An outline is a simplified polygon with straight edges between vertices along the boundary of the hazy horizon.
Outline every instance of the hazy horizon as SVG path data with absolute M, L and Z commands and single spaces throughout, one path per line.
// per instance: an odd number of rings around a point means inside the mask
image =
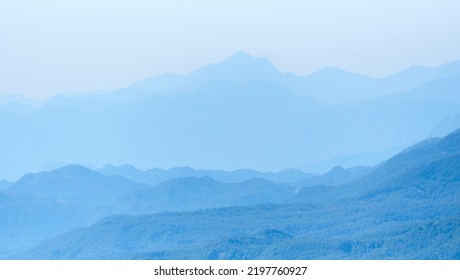
M 406 1 L 397 4 L 384 1 L 371 3 L 359 0 L 345 2 L 332 0 L 315 3 L 292 0 L 288 2 L 267 1 L 220 1 L 216 3 L 212 1 L 158 1 L 154 2 L 138 0 L 127 3 L 120 1 L 68 1 L 61 3 L 46 1 L 35 3 L 22 0 L 18 1 L 5 1 L 0 12 L 0 34 L 4 43 L 0 46 L 2 61 L 0 68 L 0 95 L 17 94 L 38 99 L 65 92 L 83 92 L 95 90 L 110 90 L 124 87 L 132 82 L 165 73 L 187 74 L 202 66 L 221 61 L 238 51 L 244 51 L 256 57 L 267 57 L 281 72 L 291 72 L 303 76 L 325 67 L 333 67 L 374 77 L 384 77 L 413 65 L 432 67 L 460 59 L 460 40 L 454 35 L 460 26 L 460 20 L 456 14 L 460 3 L 450 0 L 432 2 Z
M 239 50 L 222 59 L 218 61 L 214 61 L 207 64 L 200 65 L 186 73 L 170 72 L 166 72 L 155 75 L 152 75 L 137 79 L 138 80 L 129 81 L 125 84 L 112 88 L 96 88 L 84 90 L 74 90 L 70 89 L 66 91 L 56 92 L 50 93 L 44 96 L 29 96 L 26 94 L 20 92 L 0 93 L 0 97 L 5 96 L 12 95 L 21 96 L 30 99 L 38 101 L 44 101 L 57 95 L 62 94 L 82 94 L 94 92 L 105 91 L 109 92 L 111 91 L 128 87 L 134 83 L 137 82 L 149 79 L 150 78 L 167 74 L 171 74 L 178 75 L 187 76 L 191 74 L 197 70 L 207 67 L 214 64 L 219 64 L 239 53 L 244 53 L 249 55 L 255 58 L 266 58 L 272 63 L 274 62 L 268 57 L 257 56 L 243 50 Z M 396 71 L 382 76 L 376 77 L 369 75 L 365 73 L 350 71 L 346 69 L 336 67 L 328 66 L 321 67 L 312 71 L 308 73 L 304 74 L 295 73 L 290 71 L 283 71 L 274 65 L 276 69 L 282 73 L 291 73 L 300 77 L 305 77 L 315 73 L 322 70 L 330 68 L 334 69 L 338 69 L 346 72 L 365 76 L 376 79 L 381 79 L 392 76 L 412 67 L 435 68 L 444 65 L 460 61 L 460 59 L 455 59 L 457 60 L 447 61 L 443 63 L 428 66 L 419 64 L 408 65 Z
M 0 11 L 0 129 L 0 260 L 424 260 L 460 260 L 460 36 L 460 1 L 368 1 L 362 0 L 286 1 L 82 0 L 54 1 L 3 0 Z M 240 275 L 280 276 L 307 274 L 307 267 L 282 263 L 274 266 L 245 266 Z

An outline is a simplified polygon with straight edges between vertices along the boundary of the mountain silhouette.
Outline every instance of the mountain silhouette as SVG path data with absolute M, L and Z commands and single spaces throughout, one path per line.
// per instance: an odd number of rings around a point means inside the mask
M 149 184 L 150 186 L 154 186 L 162 182 L 177 178 L 194 177 L 209 177 L 217 181 L 224 183 L 237 183 L 253 179 L 265 179 L 277 183 L 293 183 L 313 177 L 313 174 L 306 173 L 296 169 L 287 169 L 277 172 L 264 172 L 248 169 L 240 169 L 233 171 L 216 170 L 204 169 L 198 170 L 188 167 L 177 167 L 169 169 L 165 169 L 155 168 L 142 171 L 131 165 L 116 166 L 108 164 L 97 170 L 99 172 L 105 175 L 120 175 L 136 182 Z
M 161 93 L 174 92 L 199 88 L 213 81 L 230 81 L 238 84 L 242 84 L 257 80 L 272 81 L 294 93 L 304 96 L 313 98 L 322 102 L 331 103 L 347 102 L 359 99 L 367 100 L 394 93 L 410 91 L 418 86 L 431 81 L 456 75 L 460 75 L 460 61 L 456 61 L 435 67 L 411 66 L 395 74 L 381 78 L 372 78 L 365 75 L 345 71 L 337 68 L 327 67 L 305 76 L 300 76 L 290 73 L 283 73 L 276 69 L 272 63 L 266 58 L 256 58 L 244 52 L 238 52 L 222 62 L 209 65 L 198 69 L 185 76 L 171 74 L 158 76 L 134 83 L 131 88 Z
M 61 168 L 46 172 L 41 172 L 37 174 L 27 174 L 9 188 L 8 192 L 13 194 L 26 195 L 31 195 L 42 198 L 79 205 L 103 205 L 111 202 L 119 196 L 125 193 L 133 191 L 147 188 L 146 185 L 135 183 L 121 176 L 104 176 L 96 172 L 82 166 L 76 165 L 69 165 Z
M 122 196 L 114 203 L 116 208 L 114 212 L 119 213 L 142 214 L 148 214 L 165 211 L 188 211 L 200 209 L 235 206 L 282 202 L 290 198 L 294 195 L 294 187 L 284 184 L 278 184 L 262 179 L 254 179 L 237 183 L 221 183 L 214 180 L 209 177 L 189 177 L 185 178 L 178 178 L 163 182 L 147 190 L 132 192 Z
M 460 130 L 432 142 L 428 140 L 404 151 L 377 166 L 367 175 L 345 184 L 333 186 L 307 186 L 297 194 L 297 199 L 286 203 L 211 209 L 198 211 L 135 216 L 120 215 L 108 217 L 89 227 L 76 230 L 43 242 L 21 256 L 20 258 L 45 259 L 260 259 L 458 259 L 459 205 Z M 202 186 L 215 183 L 211 178 L 200 178 L 192 188 L 192 192 L 199 191 Z M 344 173 L 342 169 L 337 168 L 331 173 Z M 323 201 L 314 197 L 323 196 Z M 183 184 L 176 184 L 180 188 L 184 188 Z
M 9 136 L 0 138 L 0 152 L 5 160 L 0 162 L 0 178 L 12 181 L 27 172 L 38 172 L 50 162 L 79 163 L 101 166 L 107 162 L 145 167 L 156 166 L 166 168 L 177 166 L 191 166 L 196 169 L 211 169 L 234 170 L 240 168 L 272 171 L 294 168 L 316 168 L 311 172 L 322 173 L 336 166 L 373 165 L 402 149 L 431 136 L 444 136 L 457 127 L 455 116 L 460 115 L 460 101 L 458 97 L 459 79 L 457 62 L 432 68 L 414 68 L 385 78 L 377 79 L 328 67 L 303 77 L 278 71 L 266 58 L 256 58 L 244 53 L 238 53 L 224 61 L 200 68 L 186 76 L 164 75 L 145 83 L 140 82 L 116 91 L 56 96 L 43 105 L 32 107 L 32 111 L 18 110 L 6 104 L 0 108 L 3 131 Z M 336 99 L 335 105 L 328 104 L 326 99 Z

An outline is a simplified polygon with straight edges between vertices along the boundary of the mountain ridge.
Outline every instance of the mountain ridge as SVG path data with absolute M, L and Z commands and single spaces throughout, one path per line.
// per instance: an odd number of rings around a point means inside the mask
M 460 211 L 458 207 L 460 200 L 460 129 L 434 143 L 422 143 L 384 162 L 362 178 L 337 186 L 313 186 L 305 188 L 297 194 L 302 199 L 283 203 L 211 209 L 175 213 L 171 212 L 137 216 L 121 215 L 107 217 L 87 228 L 79 229 L 41 243 L 20 256 L 20 258 L 41 259 L 236 259 L 435 259 L 456 259 L 459 255 L 458 249 L 459 241 L 456 237 L 460 227 Z M 388 177 L 383 171 L 399 169 L 405 166 L 400 172 Z M 344 172 L 340 167 L 331 172 Z M 313 196 L 325 196 L 322 200 Z M 201 180 L 209 182 L 209 177 Z

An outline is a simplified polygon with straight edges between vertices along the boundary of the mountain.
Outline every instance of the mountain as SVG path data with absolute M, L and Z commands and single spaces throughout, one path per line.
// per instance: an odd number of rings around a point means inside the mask
M 53 237 L 78 227 L 86 225 L 96 220 L 85 221 L 87 213 L 73 206 L 68 205 L 55 201 L 48 200 L 26 195 L 17 195 L 6 192 L 0 192 L 0 225 L 2 229 L 0 233 L 0 260 L 12 254 L 20 252 L 45 239 Z
M 460 74 L 460 61 L 456 61 L 435 67 L 412 66 L 397 73 L 383 78 L 373 78 L 360 74 L 348 72 L 337 68 L 327 67 L 314 72 L 306 76 L 300 76 L 290 73 L 280 73 L 267 58 L 257 58 L 243 52 L 238 52 L 224 61 L 200 68 L 186 76 L 170 74 L 155 77 L 133 83 L 130 87 L 134 89 L 162 93 L 175 92 L 199 88 L 214 81 L 229 81 L 241 85 L 256 80 L 274 82 L 294 93 L 313 98 L 322 102 L 331 103 L 349 102 L 358 99 L 368 100 L 390 94 L 409 91 L 425 83 Z
M 205 85 L 212 81 L 219 80 L 229 80 L 241 84 L 246 84 L 253 81 L 261 80 L 277 82 L 281 73 L 277 70 L 269 60 L 265 58 L 256 58 L 244 52 L 238 52 L 221 63 L 217 63 L 198 69 L 187 76 L 188 79 L 198 81 L 202 81 L 201 85 Z
M 263 172 L 247 169 L 240 169 L 233 171 L 214 170 L 204 169 L 196 170 L 189 167 L 178 167 L 167 169 L 154 168 L 142 171 L 131 165 L 116 166 L 108 164 L 97 170 L 99 172 L 105 175 L 120 175 L 136 182 L 145 183 L 154 186 L 162 182 L 177 178 L 192 177 L 209 177 L 217 181 L 224 183 L 237 183 L 253 179 L 265 179 L 277 183 L 294 183 L 311 177 L 314 175 L 295 169 L 287 169 L 277 172 Z
M 281 221 L 282 212 L 279 217 L 272 215 L 277 208 L 272 206 L 252 206 L 254 207 L 213 209 L 204 211 L 171 213 L 162 213 L 154 215 L 132 216 L 114 216 L 104 219 L 90 227 L 77 230 L 40 244 L 27 253 L 28 258 L 79 259 L 109 259 L 126 258 L 126 256 L 139 251 L 144 252 L 153 248 L 161 249 L 181 249 L 176 245 L 182 243 L 183 247 L 204 245 L 223 236 L 231 236 L 235 234 L 243 234 L 247 232 L 257 231 L 265 225 L 281 222 L 286 225 L 297 222 L 293 219 Z M 298 219 L 305 217 L 301 215 Z
M 273 205 L 216 209 L 194 212 L 168 213 L 138 216 L 111 216 L 89 227 L 76 230 L 43 242 L 25 253 L 16 257 L 28 259 L 284 259 L 458 259 L 458 248 L 459 240 L 455 237 L 459 230 L 459 221 L 458 217 L 436 219 L 431 222 L 399 220 L 400 216 L 389 216 L 381 220 L 382 208 L 369 212 L 365 205 L 341 204 L 336 211 L 333 206 L 326 209 L 305 204 L 301 205 Z M 393 206 L 385 212 L 397 211 L 397 207 Z
M 137 216 L 111 216 L 87 228 L 82 228 L 43 242 L 18 257 L 37 259 L 235 259 L 459 259 L 459 241 L 457 237 L 460 227 L 460 129 L 441 139 L 425 141 L 402 152 L 377 166 L 369 173 L 351 182 L 334 186 L 309 186 L 298 192 L 295 199 L 284 203 L 201 210 L 192 212 L 165 213 Z M 332 173 L 341 174 L 344 170 L 336 169 Z M 208 177 L 201 180 L 212 182 Z
M 107 105 L 96 110 L 62 107 L 45 107 L 32 115 L 22 114 L 2 118 L 2 124 L 11 137 L 0 139 L 2 149 L 3 158 L 12 160 L 7 165 L 5 160 L 0 163 L 3 177 L 21 174 L 25 169 L 34 170 L 41 168 L 47 162 L 86 162 L 99 167 L 108 161 L 113 163 L 126 162 L 140 166 L 180 166 L 184 164 L 204 168 L 211 166 L 218 169 L 255 168 L 261 170 L 279 170 L 344 154 L 358 153 L 362 151 L 380 151 L 408 145 L 430 136 L 435 126 L 446 117 L 460 112 L 459 106 L 439 93 L 436 100 L 428 99 L 419 100 L 393 96 L 371 101 L 353 103 L 331 108 L 317 105 L 302 97 L 287 93 L 283 89 L 259 82 L 251 85 L 240 86 L 217 83 L 194 93 L 182 93 L 152 96 L 139 102 L 135 101 L 130 105 Z M 411 97 L 426 89 L 422 87 L 410 93 Z M 43 149 L 33 149 L 32 140 Z M 323 168 L 330 169 L 335 165 L 331 163 Z M 12 139 L 22 139 L 12 144 Z M 22 162 L 20 170 L 16 162 Z M 437 88 L 432 88 L 433 92 L 439 92 Z
M 235 206 L 251 205 L 281 202 L 293 197 L 294 193 L 294 188 L 288 185 L 282 184 L 276 184 L 263 179 L 254 179 L 238 183 L 221 183 L 214 180 L 209 177 L 189 177 L 187 178 L 178 178 L 163 182 L 147 190 L 132 192 L 122 196 L 114 203 L 116 209 L 113 213 L 136 214 L 148 214 L 165 211 L 187 211 L 201 209 Z
M 7 189 L 7 188 L 13 184 L 13 183 L 10 182 L 5 180 L 0 180 L 0 191 Z
M 315 190 L 311 187 L 307 187 L 300 191 L 294 201 L 297 202 L 304 201 L 308 202 L 312 201 L 331 200 L 337 201 L 348 199 L 387 200 L 391 200 L 397 195 L 397 199 L 408 198 L 419 200 L 428 200 L 432 205 L 436 200 L 442 206 L 443 210 L 453 212 L 460 202 L 456 197 L 459 184 L 457 170 L 460 170 L 460 130 L 456 130 L 443 138 L 428 139 L 406 149 L 402 152 L 373 168 L 372 172 L 353 181 L 336 186 L 323 186 L 321 191 Z
M 460 61 L 454 61 L 436 67 L 412 66 L 407 68 L 403 70 L 398 73 L 385 77 L 381 79 L 382 84 L 391 85 L 395 85 L 390 91 L 394 93 L 397 92 L 401 92 L 408 91 L 422 84 L 444 78 L 460 75 Z
M 432 135 L 443 137 L 460 127 L 460 114 L 456 114 L 454 115 L 448 116 L 439 122 L 433 130 Z
M 12 181 L 27 172 L 37 172 L 51 162 L 88 164 L 94 166 L 102 166 L 108 162 L 118 165 L 128 163 L 144 169 L 151 166 L 166 168 L 178 166 L 192 166 L 196 169 L 219 169 L 223 170 L 250 169 L 269 171 L 313 166 L 315 172 L 322 173 L 336 166 L 373 165 L 400 150 L 432 135 L 437 127 L 451 117 L 460 114 L 460 103 L 458 99 L 459 75 L 455 75 L 456 63 L 437 74 L 428 74 L 417 80 L 422 82 L 402 92 L 397 84 L 383 94 L 371 92 L 386 89 L 372 79 L 334 69 L 326 69 L 307 78 L 277 71 L 267 59 L 257 58 L 241 53 L 223 62 L 205 67 L 183 77 L 169 76 L 161 82 L 161 90 L 149 86 L 136 88 L 130 87 L 111 92 L 94 93 L 54 97 L 31 111 L 9 110 L 7 105 L 0 108 L 0 125 L 8 137 L 0 137 L 0 152 L 4 160 L 0 161 L 0 177 Z M 344 99 L 333 106 L 317 101 L 330 93 L 320 91 L 322 87 Z M 362 98 L 349 92 L 359 92 L 358 87 L 369 93 L 369 98 Z M 177 88 L 170 90 L 165 89 L 167 84 Z
M 147 185 L 132 182 L 122 176 L 105 176 L 86 168 L 76 165 L 70 165 L 52 171 L 26 175 L 16 182 L 11 184 L 8 188 L 0 192 L 0 224 L 3 229 L 0 234 L 0 259 L 23 250 L 44 239 L 50 238 L 76 228 L 89 225 L 110 214 L 108 206 L 115 201 L 115 199 L 123 194 L 133 191 L 147 188 Z
M 372 167 L 364 166 L 358 166 L 345 169 L 339 166 L 336 166 L 326 173 L 316 176 L 314 176 L 305 180 L 300 181 L 296 182 L 295 186 L 301 187 L 317 185 L 339 185 L 347 182 L 352 181 L 364 176 L 372 171 Z
M 1 95 L 0 98 L 0 107 L 4 107 L 5 105 L 12 104 L 19 104 L 33 106 L 37 106 L 43 104 L 44 102 L 39 100 L 35 100 L 16 94 L 8 94 L 6 95 Z
M 173 211 L 190 210 L 239 205 L 252 205 L 260 203 L 279 202 L 292 198 L 294 194 L 294 188 L 285 184 L 278 184 L 262 179 L 254 179 L 237 183 L 220 183 L 208 177 L 193 177 L 173 179 L 152 187 L 142 183 L 137 183 L 118 175 L 107 176 L 79 165 L 69 165 L 61 168 L 35 174 L 27 174 L 15 183 L 5 183 L 9 186 L 0 194 L 0 225 L 7 229 L 0 234 L 0 258 L 6 258 L 13 254 L 25 249 L 40 241 L 79 227 L 86 226 L 108 215 L 117 213 L 128 214 L 148 214 L 163 211 Z M 188 168 L 179 168 L 170 171 L 169 176 L 182 174 Z M 127 165 L 119 168 L 128 173 L 141 171 Z M 224 172 L 228 178 L 232 175 Z M 264 174 L 256 171 L 252 171 L 257 174 Z
M 268 229 L 262 230 L 253 234 L 227 238 L 221 241 L 202 246 L 178 250 L 144 251 L 131 254 L 120 254 L 126 258 L 148 260 L 157 259 L 224 259 L 228 260 L 241 259 L 258 259 L 262 260 L 273 259 L 277 260 L 296 259 L 300 260 L 311 259 L 322 259 L 327 260 L 336 259 L 340 260 L 353 259 L 365 260 L 374 259 L 427 259 L 434 260 L 459 259 L 460 255 L 458 248 L 460 241 L 451 237 L 458 235 L 460 230 L 459 217 L 441 219 L 431 222 L 421 222 L 403 230 L 395 230 L 381 234 L 369 234 L 356 240 L 345 238 L 330 239 L 301 237 L 294 237 L 280 230 Z
M 160 93 L 175 92 L 187 90 L 196 90 L 209 84 L 215 81 L 229 81 L 239 85 L 243 85 L 253 81 L 269 81 L 278 82 L 281 78 L 284 75 L 278 71 L 268 59 L 264 58 L 256 58 L 244 52 L 238 52 L 221 63 L 215 63 L 198 69 L 186 76 L 176 75 L 172 74 L 162 75 L 133 83 L 130 88 Z
M 37 174 L 27 174 L 9 188 L 8 192 L 17 195 L 32 195 L 37 197 L 69 204 L 92 206 L 109 204 L 119 196 L 126 193 L 147 188 L 146 185 L 135 183 L 121 176 L 105 176 L 89 169 L 78 165 L 70 165 L 47 172 L 41 172 Z

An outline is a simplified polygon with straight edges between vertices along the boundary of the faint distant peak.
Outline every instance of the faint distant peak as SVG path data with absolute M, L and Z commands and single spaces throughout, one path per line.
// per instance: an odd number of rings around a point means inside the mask
M 334 167 L 329 171 L 325 174 L 331 175 L 348 174 L 348 171 L 342 167 L 340 166 L 336 166 Z
M 78 174 L 83 173 L 97 173 L 94 171 L 84 166 L 76 164 L 70 164 L 50 171 L 50 172 L 69 173 L 74 174 L 74 173 Z
M 243 51 L 238 51 L 223 61 L 226 62 L 244 62 L 258 60 L 262 59 L 269 60 L 265 58 L 257 58 Z
M 140 171 L 138 168 L 130 164 L 125 164 L 116 166 L 112 164 L 107 164 L 98 170 L 105 172 L 118 171 Z
M 197 171 L 191 167 L 187 166 L 180 166 L 178 167 L 173 167 L 166 170 L 166 171 L 177 172 L 182 172 L 193 171 Z
M 9 93 L 11 94 L 0 95 L 0 105 L 3 105 L 9 103 L 15 103 L 27 105 L 32 105 L 34 106 L 43 104 L 45 102 L 42 100 L 36 100 L 19 94 Z
M 204 68 L 210 67 L 214 70 L 217 70 L 216 67 L 220 68 L 225 67 L 223 68 L 229 67 L 232 69 L 239 69 L 244 70 L 248 68 L 256 69 L 260 71 L 268 70 L 273 71 L 273 70 L 278 71 L 268 58 L 260 57 L 255 57 L 243 51 L 239 51 L 229 57 L 222 62 L 218 63 L 211 64 Z
M 237 51 L 237 52 L 230 56 L 228 59 L 254 59 L 255 57 L 248 53 L 243 51 Z
M 275 67 L 268 58 L 262 57 L 255 57 L 245 52 L 241 51 L 239 51 L 234 54 L 222 62 L 222 64 L 235 64 L 243 66 L 252 65 L 257 65 L 263 67 L 267 67 L 271 68 L 276 69 Z
M 191 80 L 199 81 L 201 85 L 208 83 L 213 80 L 227 80 L 241 84 L 254 80 L 267 80 L 276 81 L 280 79 L 282 74 L 278 70 L 267 58 L 256 58 L 242 51 L 234 54 L 228 58 L 221 62 L 208 65 L 197 70 L 191 73 L 188 77 Z
M 157 188 L 167 187 L 172 186 L 178 186 L 181 188 L 186 187 L 184 188 L 196 187 L 211 186 L 217 184 L 222 184 L 208 176 L 189 176 L 187 177 L 177 177 L 163 182 L 158 185 Z
M 327 78 L 335 77 L 333 78 L 342 77 L 357 77 L 367 79 L 373 79 L 363 74 L 356 73 L 347 71 L 339 68 L 333 67 L 324 67 L 306 76 L 311 78 L 316 77 L 329 77 Z
M 383 79 L 388 79 L 403 78 L 407 79 L 407 77 L 417 78 L 422 77 L 426 78 L 431 76 L 431 79 L 435 79 L 452 75 L 460 74 L 460 60 L 450 62 L 432 67 L 430 67 L 419 65 L 414 65 L 407 67 L 396 73 L 382 78 Z

